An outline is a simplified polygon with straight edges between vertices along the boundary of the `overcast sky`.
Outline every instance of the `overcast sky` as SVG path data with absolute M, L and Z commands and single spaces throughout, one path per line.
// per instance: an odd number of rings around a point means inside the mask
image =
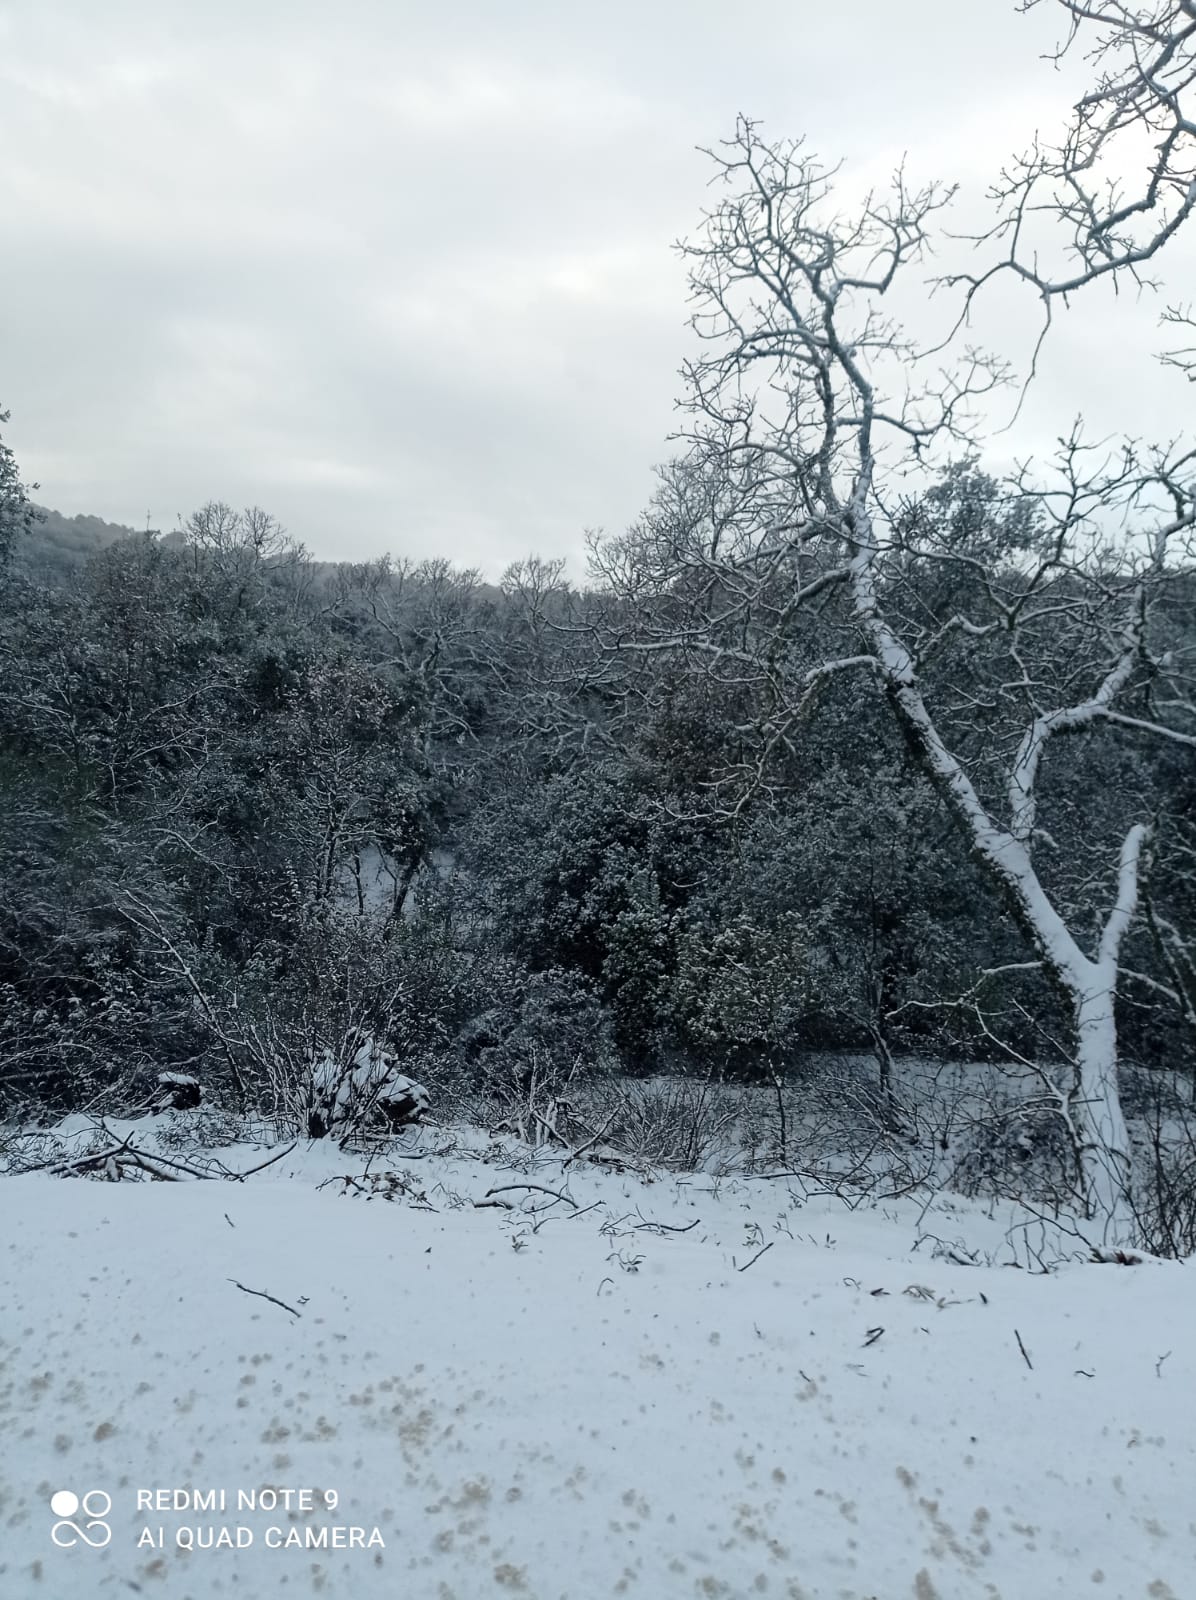
M 14 413 L 6 434 L 43 504 L 166 529 L 208 498 L 265 505 L 322 558 L 446 554 L 494 573 L 527 552 L 576 557 L 586 527 L 623 528 L 645 503 L 667 444 L 687 341 L 682 271 L 670 245 L 696 225 L 710 167 L 693 147 L 729 135 L 741 110 L 846 162 L 849 183 L 883 176 L 906 151 L 912 174 L 959 179 L 972 206 L 1006 154 L 1061 115 L 1068 82 L 1037 57 L 1055 39 L 1055 6 L 1019 17 L 1011 0 L 646 0 L 408 3 L 404 0 L 0 0 L 0 205 L 5 222 L 0 320 L 0 402 Z M 1153 364 L 1155 307 L 1120 303 L 1115 327 L 1096 301 L 1061 324 L 1015 440 L 1019 448 L 1047 443 L 1081 407 L 1096 424 L 1172 433 L 1193 406 L 1193 388 Z M 1025 355 L 1025 306 L 996 295 L 988 328 Z

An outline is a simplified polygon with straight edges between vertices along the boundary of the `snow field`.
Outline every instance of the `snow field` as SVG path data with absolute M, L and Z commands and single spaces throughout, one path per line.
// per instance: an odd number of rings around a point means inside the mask
M 795 1204 L 784 1183 L 621 1173 L 508 1151 L 501 1165 L 463 1133 L 453 1154 L 386 1155 L 370 1169 L 403 1175 L 371 1198 L 328 1177 L 364 1174 L 366 1158 L 305 1146 L 247 1182 L 110 1183 L 29 1175 L 0 1181 L 0 1598 L 150 1595 L 172 1600 L 279 1595 L 415 1600 L 780 1597 L 786 1600 L 1038 1600 L 1050 1596 L 1184 1597 L 1196 1593 L 1196 1296 L 1190 1264 L 1092 1265 L 1063 1261 L 1049 1275 L 998 1263 L 1059 1258 L 1067 1236 L 1005 1236 L 1009 1220 L 960 1203 L 849 1211 L 831 1199 Z M 57 1547 L 49 1499 L 62 1490 L 111 1496 L 107 1545 Z M 385 1548 L 272 1547 L 267 1529 L 378 1528 Z M 337 1509 L 236 1512 L 235 1490 L 334 1490 Z M 137 1511 L 137 1490 L 226 1490 L 229 1511 Z M 178 1548 L 176 1530 L 226 1527 L 254 1535 L 245 1548 Z M 932 1256 L 929 1233 L 993 1259 L 968 1268 Z M 261 1152 L 224 1152 L 230 1167 L 252 1166 Z M 446 1146 L 443 1130 L 426 1130 L 424 1152 Z

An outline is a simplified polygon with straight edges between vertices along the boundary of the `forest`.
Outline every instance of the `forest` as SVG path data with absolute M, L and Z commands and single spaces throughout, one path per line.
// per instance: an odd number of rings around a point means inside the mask
M 85 560 L 47 536 L 10 453 L 5 456 L 5 576 L 0 590 L 1 1086 L 4 1116 L 20 1123 L 82 1109 L 124 1114 L 151 1101 L 163 1074 L 197 1079 L 210 1103 L 272 1111 L 297 1131 L 348 1134 L 378 1116 L 379 1078 L 348 1099 L 329 1085 L 375 1049 L 444 1105 L 485 1103 L 493 1119 L 563 1118 L 585 1092 L 603 1117 L 639 1081 L 664 1080 L 682 1091 L 655 1111 L 664 1153 L 693 1142 L 703 1087 L 732 1082 L 776 1091 L 771 1159 L 815 1102 L 852 1113 L 840 1138 L 904 1149 L 935 1141 L 897 1061 L 1003 1063 L 1028 1078 L 1024 1099 L 973 1114 L 961 1169 L 983 1184 L 1066 1194 L 1075 1151 L 1064 1137 L 1074 1066 L 1067 998 L 952 819 L 868 664 L 857 661 L 826 551 L 759 560 L 760 499 L 776 517 L 775 483 L 728 477 L 700 455 L 668 467 L 639 526 L 594 548 L 591 583 L 575 589 L 558 563 L 518 562 L 496 586 L 446 562 L 315 563 L 266 512 L 207 504 L 172 535 L 93 529 Z M 1150 573 L 1146 606 L 1139 562 L 1106 540 L 1083 567 L 1060 561 L 1050 498 L 1013 497 L 967 457 L 901 508 L 877 577 L 883 605 L 918 629 L 921 683 L 982 789 L 995 797 L 1043 693 L 1084 697 L 1121 657 L 1125 613 L 1149 623 L 1108 722 L 1094 718 L 1055 743 L 1036 797 L 1042 880 L 1080 939 L 1099 940 L 1127 828 L 1150 819 L 1149 863 L 1121 947 L 1117 1016 L 1122 1093 L 1164 1190 L 1151 1201 L 1156 1243 L 1179 1247 L 1190 1224 L 1196 808 L 1190 748 L 1149 735 L 1196 646 L 1192 567 L 1170 557 Z M 795 576 L 784 560 L 807 566 L 797 581 L 822 597 L 812 612 L 789 607 Z

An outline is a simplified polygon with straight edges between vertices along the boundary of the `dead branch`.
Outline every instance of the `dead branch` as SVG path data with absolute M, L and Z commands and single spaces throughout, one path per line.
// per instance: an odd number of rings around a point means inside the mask
M 563 1162 L 563 1168 L 577 1160 L 595 1145 L 603 1139 L 617 1117 L 619 1108 L 615 1109 L 599 1129 L 595 1131 L 580 1145 L 573 1149 Z
M 293 1141 L 290 1145 L 274 1154 L 259 1164 L 243 1171 L 237 1172 L 230 1169 L 221 1169 L 221 1175 L 235 1181 L 243 1181 L 248 1177 L 265 1169 L 289 1155 L 296 1147 L 298 1141 Z
M 250 1295 L 262 1298 L 274 1304 L 287 1311 L 293 1316 L 297 1318 L 301 1317 L 302 1313 L 293 1307 L 266 1292 L 251 1289 L 234 1279 L 227 1280 L 232 1282 L 237 1288 Z
M 567 1203 L 577 1210 L 577 1202 L 569 1195 L 538 1184 L 526 1183 L 519 1183 L 495 1187 L 487 1191 L 487 1197 L 516 1190 L 525 1190 L 545 1193 Z
M 744 1272 L 758 1261 L 765 1253 L 772 1248 L 775 1241 L 769 1241 L 747 1262 L 741 1267 L 736 1267 L 738 1272 Z
M 637 1230 L 652 1230 L 660 1232 L 682 1234 L 687 1233 L 697 1226 L 700 1219 L 695 1218 L 692 1222 L 684 1226 L 678 1225 L 672 1225 L 650 1219 L 644 1219 L 632 1227 Z

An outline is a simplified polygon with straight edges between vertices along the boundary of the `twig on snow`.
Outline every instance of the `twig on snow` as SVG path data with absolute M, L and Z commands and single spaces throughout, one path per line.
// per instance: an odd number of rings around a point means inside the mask
M 264 1161 L 253 1167 L 239 1172 L 228 1169 L 222 1169 L 223 1175 L 235 1181 L 242 1181 L 246 1178 L 265 1169 L 289 1154 L 296 1148 L 297 1141 L 293 1141 L 290 1145 L 274 1154 Z
M 577 1202 L 569 1195 L 538 1184 L 526 1183 L 519 1183 L 492 1188 L 487 1191 L 487 1197 L 516 1190 L 526 1190 L 540 1192 L 550 1195 L 559 1200 L 566 1202 L 577 1210 Z
M 291 1306 L 264 1291 L 259 1291 L 249 1288 L 231 1277 L 228 1281 L 232 1282 L 237 1288 L 250 1295 L 265 1299 L 287 1311 L 296 1318 L 301 1317 L 302 1313 Z
M 672 1225 L 650 1219 L 644 1219 L 639 1223 L 632 1225 L 636 1230 L 651 1229 L 672 1233 L 683 1234 L 688 1232 L 697 1226 L 700 1219 L 695 1218 L 692 1222 L 686 1225 Z
M 316 1186 L 317 1192 L 331 1184 L 340 1184 L 342 1188 L 342 1193 L 346 1192 L 351 1188 L 361 1193 L 367 1192 L 363 1185 L 350 1175 L 335 1175 L 324 1180 Z
M 736 1267 L 738 1272 L 744 1272 L 757 1261 L 769 1250 L 772 1248 L 775 1241 L 769 1241 L 742 1267 Z

